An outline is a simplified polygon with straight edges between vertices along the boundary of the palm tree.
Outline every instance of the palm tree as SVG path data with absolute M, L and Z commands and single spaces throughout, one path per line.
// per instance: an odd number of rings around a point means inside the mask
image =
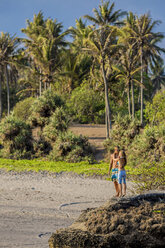
M 110 129 L 112 128 L 111 119 L 111 114 L 109 98 L 108 93 L 108 80 L 110 76 L 110 68 L 109 63 L 114 55 L 116 50 L 115 50 L 117 45 L 113 42 L 116 40 L 116 28 L 112 27 L 106 27 L 106 30 L 99 29 L 93 30 L 89 36 L 84 42 L 84 44 L 85 48 L 83 50 L 89 53 L 93 56 L 95 64 L 96 63 L 98 63 L 100 69 L 104 84 L 105 94 L 106 115 L 107 138 L 111 137 L 110 136 Z
M 99 63 L 104 83 L 105 91 L 105 98 L 106 114 L 105 118 L 106 120 L 107 134 L 107 138 L 111 137 L 110 136 L 110 129 L 112 128 L 111 119 L 111 113 L 108 92 L 108 80 L 107 76 L 110 68 L 107 67 L 107 60 L 110 61 L 110 57 L 114 54 L 114 52 L 116 49 L 116 29 L 113 25 L 122 24 L 119 21 L 122 16 L 126 14 L 126 12 L 122 12 L 121 10 L 115 11 L 114 10 L 114 4 L 113 2 L 110 6 L 110 1 L 102 1 L 102 5 L 99 5 L 99 9 L 95 9 L 93 10 L 95 17 L 94 17 L 87 15 L 83 16 L 89 21 L 93 22 L 95 29 L 95 25 L 99 27 L 98 29 L 94 30 L 86 41 L 87 47 L 92 54 Z
M 42 12 L 39 12 L 38 15 L 34 15 L 33 22 L 27 21 L 27 25 L 26 29 L 21 29 L 28 37 L 28 39 L 21 39 L 25 44 L 26 52 L 34 64 L 33 66 L 36 70 L 39 76 L 39 89 L 41 95 L 41 81 L 45 82 L 45 88 L 52 83 L 58 68 L 60 64 L 61 59 L 60 54 L 60 49 L 67 43 L 63 40 L 66 33 L 62 33 L 62 24 L 57 22 L 57 20 L 47 19 L 45 21 Z
M 159 59 L 155 65 L 155 67 L 152 63 L 150 67 L 151 67 L 151 77 L 153 88 L 153 92 L 151 97 L 153 98 L 157 91 L 158 91 L 162 88 L 165 87 L 165 68 L 164 63 L 162 59 Z
M 71 49 L 67 49 L 69 50 L 65 50 L 62 57 L 62 66 L 60 71 L 59 77 L 63 83 L 61 84 L 65 84 L 65 91 L 66 91 L 70 93 L 74 88 L 80 85 L 83 81 L 89 77 L 90 70 L 92 62 L 92 60 L 90 56 L 86 54 L 78 53 L 80 54 L 75 53 L 75 51 Z
M 129 22 L 127 18 L 126 26 L 126 30 L 127 30 L 129 34 L 129 38 L 134 45 L 134 48 L 138 51 L 140 56 L 141 72 L 141 123 L 143 126 L 143 83 L 144 85 L 143 78 L 143 71 L 145 65 L 147 69 L 148 67 L 149 61 L 153 61 L 156 55 L 157 56 L 161 51 L 165 51 L 158 46 L 158 42 L 159 42 L 163 39 L 163 35 L 160 33 L 154 33 L 153 28 L 161 22 L 159 21 L 152 21 L 152 18 L 148 15 L 150 14 L 145 14 L 139 17 L 135 15 L 134 20 L 133 22 Z M 131 12 L 130 15 L 133 19 L 133 15 Z
M 101 3 L 103 4 L 99 5 L 99 10 L 95 8 L 93 10 L 95 17 L 89 16 L 90 15 L 85 15 L 84 17 L 96 25 L 100 26 L 98 27 L 102 26 L 102 27 L 106 25 L 119 25 L 123 23 L 123 22 L 120 21 L 120 18 L 126 15 L 127 12 L 119 10 L 115 11 L 114 10 L 115 5 L 114 1 L 110 6 L 110 1 L 105 1 L 105 2 L 102 0 Z
M 18 45 L 18 40 L 17 38 L 13 36 L 12 38 L 9 34 L 10 33 L 5 33 L 1 32 L 0 37 L 0 58 L 1 76 L 2 79 L 2 73 L 5 74 L 6 79 L 7 93 L 7 102 L 8 108 L 7 106 L 8 112 L 8 116 L 10 113 L 10 94 L 9 81 L 9 77 L 8 70 L 10 66 L 14 63 L 14 57 L 16 49 Z M 0 89 L 1 91 L 2 86 L 1 84 Z M 2 100 L 2 98 L 0 95 L 0 100 Z M 2 105 L 2 103 L 0 103 L 1 107 Z M 1 92 L 0 90 L 0 94 L 1 96 Z M 2 115 L 2 111 L 1 109 L 1 113 Z
M 139 72 L 141 71 L 141 67 L 138 62 L 139 58 L 138 54 L 135 53 L 137 52 L 133 49 L 133 45 L 132 45 L 127 42 L 126 41 L 124 45 L 123 43 L 123 47 L 119 50 L 119 61 L 120 67 L 114 66 L 115 71 L 116 69 L 118 73 L 119 74 L 115 77 L 122 79 L 125 83 L 127 89 L 128 103 L 128 110 L 130 118 L 131 116 L 131 107 L 130 90 L 131 88 L 132 100 L 132 118 L 133 120 L 135 116 L 135 112 L 134 93 L 134 83 L 138 84 L 139 85 L 141 84 L 139 80 L 138 79 Z M 121 39 L 119 39 L 119 42 L 121 42 Z
M 68 29 L 68 33 L 70 34 L 73 39 L 73 42 L 69 45 L 71 45 L 71 50 L 75 50 L 75 52 L 79 54 L 80 52 L 81 54 L 81 50 L 83 47 L 83 43 L 84 39 L 88 38 L 89 35 L 92 30 L 92 29 L 90 26 L 86 26 L 86 24 L 87 23 L 83 22 L 81 18 L 77 19 L 76 20 L 76 27 L 71 27 Z

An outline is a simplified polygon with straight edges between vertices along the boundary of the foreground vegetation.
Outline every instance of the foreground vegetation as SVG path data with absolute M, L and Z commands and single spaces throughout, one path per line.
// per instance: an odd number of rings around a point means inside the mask
M 70 172 L 78 174 L 91 175 L 100 175 L 104 176 L 107 175 L 108 171 L 108 163 L 101 163 L 91 164 L 88 162 L 73 163 L 61 162 L 46 161 L 36 160 L 20 160 L 4 159 L 0 159 L 0 168 L 9 171 L 23 172 L 28 171 L 35 171 L 33 172 L 46 171 L 52 173 Z

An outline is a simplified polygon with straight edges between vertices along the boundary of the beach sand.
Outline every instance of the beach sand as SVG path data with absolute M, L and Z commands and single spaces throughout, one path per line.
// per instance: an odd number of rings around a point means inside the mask
M 0 172 L 0 248 L 44 248 L 48 247 L 48 240 L 51 235 L 51 233 L 60 228 L 70 226 L 85 208 L 97 207 L 101 205 L 112 197 L 115 193 L 113 183 L 109 181 L 96 178 L 86 178 L 82 176 L 67 174 L 63 174 L 51 175 L 45 172 L 36 173 L 32 172 L 17 173 L 15 172 L 6 172 L 2 170 Z M 131 183 L 128 183 L 128 188 L 131 188 Z

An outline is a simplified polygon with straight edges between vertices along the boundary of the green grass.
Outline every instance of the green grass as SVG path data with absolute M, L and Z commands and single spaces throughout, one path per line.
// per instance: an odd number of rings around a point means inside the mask
M 108 163 L 89 164 L 88 162 L 73 163 L 61 162 L 46 161 L 38 160 L 20 160 L 4 159 L 0 159 L 0 169 L 4 169 L 7 171 L 15 171 L 19 172 L 24 171 L 33 171 L 37 172 L 42 171 L 47 171 L 51 173 L 70 172 L 76 173 L 79 174 L 84 174 L 89 176 L 94 175 L 107 175 L 109 166 Z

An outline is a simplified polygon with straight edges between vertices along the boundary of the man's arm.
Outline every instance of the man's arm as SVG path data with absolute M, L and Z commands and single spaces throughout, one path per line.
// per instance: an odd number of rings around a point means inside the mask
M 109 167 L 108 175 L 110 175 L 110 172 L 112 168 L 113 164 L 113 158 L 111 154 Z

